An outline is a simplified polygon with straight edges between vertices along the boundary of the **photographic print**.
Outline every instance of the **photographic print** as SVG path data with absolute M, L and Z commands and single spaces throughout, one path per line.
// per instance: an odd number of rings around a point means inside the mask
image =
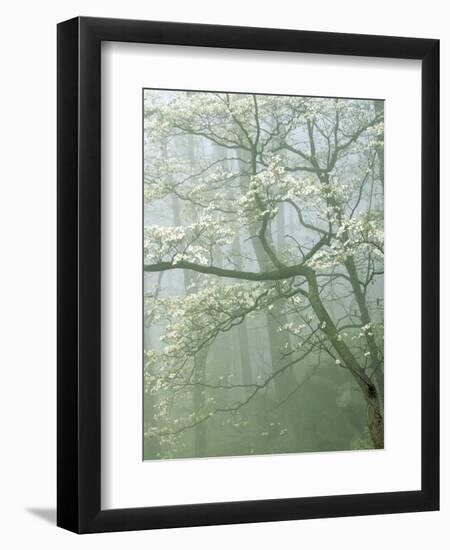
M 383 100 L 271 95 L 244 93 L 143 89 L 143 460 L 237 456 L 332 451 L 352 451 L 384 448 L 384 106 Z

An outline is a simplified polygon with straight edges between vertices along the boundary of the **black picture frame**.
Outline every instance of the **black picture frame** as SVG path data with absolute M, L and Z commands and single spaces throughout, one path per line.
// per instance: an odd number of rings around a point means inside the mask
M 57 525 L 77 533 L 85 533 L 316 518 L 438 510 L 439 506 L 439 40 L 425 39 L 163 22 L 78 17 L 58 24 L 58 122 L 57 131 L 58 153 L 58 277 L 57 469 Z M 245 49 L 390 58 L 417 59 L 422 61 L 422 196 L 422 268 L 421 446 L 421 491 L 414 491 L 345 495 L 101 510 L 101 370 L 100 366 L 101 340 L 100 214 L 101 210 L 100 171 L 101 162 L 100 131 L 101 124 L 100 53 L 101 41 L 110 41 Z

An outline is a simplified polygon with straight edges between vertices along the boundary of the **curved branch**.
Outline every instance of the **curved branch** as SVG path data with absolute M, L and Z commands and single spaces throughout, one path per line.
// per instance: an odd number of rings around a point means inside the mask
M 215 275 L 220 277 L 240 279 L 252 281 L 271 281 L 288 279 L 297 276 L 306 276 L 312 270 L 302 264 L 287 266 L 279 269 L 265 272 L 251 272 L 227 269 L 209 265 L 196 264 L 196 263 L 182 260 L 176 263 L 166 262 L 161 262 L 156 264 L 144 265 L 144 272 L 158 272 L 179 269 L 189 269 L 201 273 Z

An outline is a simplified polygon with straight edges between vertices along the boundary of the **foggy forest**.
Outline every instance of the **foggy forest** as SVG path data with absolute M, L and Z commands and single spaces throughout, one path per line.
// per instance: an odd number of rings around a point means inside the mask
M 144 89 L 143 93 L 144 205 L 143 239 L 144 407 L 144 460 L 149 460 L 372 449 L 384 448 L 384 227 L 384 104 L 383 100 L 329 98 Z

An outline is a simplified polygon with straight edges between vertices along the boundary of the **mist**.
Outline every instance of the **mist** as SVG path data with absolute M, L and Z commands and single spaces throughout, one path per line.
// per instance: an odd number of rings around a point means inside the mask
M 384 102 L 372 100 L 157 90 L 144 90 L 144 319 L 144 460 L 374 449 L 384 447 L 384 152 Z

